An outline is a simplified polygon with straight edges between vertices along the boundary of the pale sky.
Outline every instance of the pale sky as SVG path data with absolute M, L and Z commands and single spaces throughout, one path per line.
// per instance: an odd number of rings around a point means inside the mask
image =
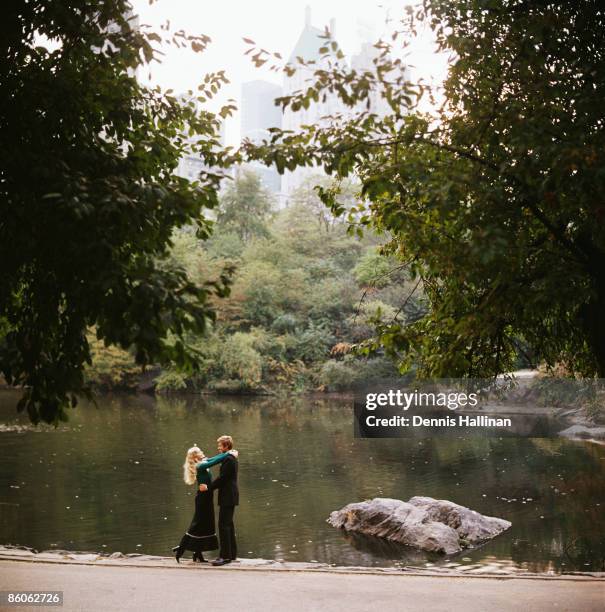
M 206 73 L 223 69 L 231 82 L 217 99 L 217 103 L 233 97 L 239 104 L 242 83 L 249 80 L 262 79 L 282 84 L 282 75 L 263 68 L 256 68 L 244 53 L 248 47 L 241 37 L 252 38 L 261 48 L 278 52 L 287 60 L 304 26 L 305 6 L 311 6 L 311 24 L 321 29 L 328 25 L 333 17 L 336 21 L 335 37 L 347 57 L 359 51 L 361 42 L 375 42 L 380 36 L 393 30 L 411 0 L 156 0 L 150 5 L 149 0 L 131 0 L 142 24 L 149 24 L 156 32 L 169 19 L 171 30 L 183 29 L 189 34 L 207 34 L 213 41 L 203 53 L 197 54 L 187 49 L 164 48 L 165 55 L 161 64 L 154 63 L 151 67 L 151 83 L 174 89 L 175 93 L 196 89 Z M 445 59 L 434 54 L 432 40 L 426 34 L 414 46 L 411 62 L 415 65 L 414 73 L 429 78 L 442 79 L 445 73 Z M 227 121 L 227 144 L 237 144 L 239 137 L 239 113 Z M 148 82 L 149 70 L 145 69 L 140 74 L 141 81 Z M 217 109 L 216 103 L 209 108 Z

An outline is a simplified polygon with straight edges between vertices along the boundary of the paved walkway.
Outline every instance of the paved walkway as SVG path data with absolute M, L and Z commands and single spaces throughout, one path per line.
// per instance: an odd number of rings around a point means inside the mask
M 362 574 L 292 571 L 237 570 L 235 566 L 224 568 L 189 566 L 171 568 L 102 566 L 18 561 L 0 561 L 0 590 L 64 590 L 64 606 L 55 610 L 96 612 L 133 611 L 185 611 L 200 610 L 212 612 L 273 612 L 319 611 L 324 612 L 409 611 L 446 612 L 553 611 L 585 612 L 605 610 L 605 581 L 581 579 L 541 579 Z M 21 607 L 10 610 L 37 610 L 50 608 Z

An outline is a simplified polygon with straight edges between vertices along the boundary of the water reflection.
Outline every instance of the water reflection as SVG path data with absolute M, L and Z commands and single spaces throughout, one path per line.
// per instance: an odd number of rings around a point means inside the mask
M 343 533 L 344 539 L 352 546 L 370 559 L 377 558 L 388 560 L 393 564 L 402 566 L 413 565 L 424 565 L 428 563 L 437 563 L 441 562 L 445 559 L 439 554 L 420 551 L 416 549 L 386 540 L 355 533 Z
M 105 397 L 93 405 L 78 406 L 67 426 L 56 431 L 12 431 L 0 433 L 3 461 L 0 477 L 0 542 L 48 548 L 166 554 L 190 519 L 194 496 L 179 479 L 184 452 L 193 442 L 212 453 L 217 435 L 231 433 L 240 451 L 241 505 L 235 516 L 242 556 L 355 565 L 493 564 L 510 564 L 534 571 L 603 570 L 605 543 L 605 448 L 588 443 L 551 439 L 457 437 L 451 438 L 358 440 L 353 438 L 352 408 L 346 400 L 290 398 L 286 399 Z M 330 512 L 350 502 L 378 496 L 406 499 L 417 494 L 448 499 L 512 522 L 512 529 L 479 549 L 464 552 L 455 559 L 432 558 L 386 543 L 348 536 L 324 523 Z M 0 422 L 15 423 L 14 396 L 0 395 Z

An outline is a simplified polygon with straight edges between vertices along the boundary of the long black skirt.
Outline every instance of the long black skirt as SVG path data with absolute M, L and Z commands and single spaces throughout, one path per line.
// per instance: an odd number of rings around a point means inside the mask
M 202 492 L 198 491 L 195 500 L 195 512 L 191 523 L 187 531 L 181 541 L 181 547 L 185 550 L 196 552 L 200 552 L 219 549 L 219 546 L 215 528 L 215 520 L 213 498 L 213 493 L 208 491 Z

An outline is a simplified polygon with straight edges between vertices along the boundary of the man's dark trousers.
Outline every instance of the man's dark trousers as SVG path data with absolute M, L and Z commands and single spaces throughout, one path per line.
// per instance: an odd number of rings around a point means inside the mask
M 220 543 L 220 557 L 224 559 L 233 560 L 237 559 L 237 549 L 234 522 L 233 521 L 235 506 L 219 506 L 219 518 L 218 522 Z
M 239 491 L 237 482 L 238 468 L 238 461 L 234 456 L 230 455 L 222 462 L 219 476 L 211 483 L 210 488 L 212 490 L 218 489 L 219 520 L 220 558 L 227 560 L 235 560 L 237 557 L 237 552 L 235 531 L 233 519 L 235 508 L 239 503 Z

